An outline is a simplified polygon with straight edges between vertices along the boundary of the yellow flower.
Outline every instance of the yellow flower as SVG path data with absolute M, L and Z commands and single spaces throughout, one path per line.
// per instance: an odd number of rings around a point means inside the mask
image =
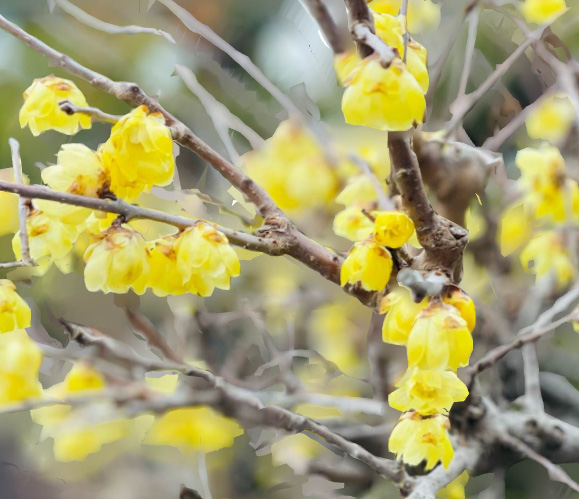
M 374 225 L 370 219 L 363 213 L 361 208 L 353 206 L 345 209 L 335 215 L 333 226 L 333 230 L 336 235 L 343 237 L 352 241 L 357 242 L 367 238 L 373 231 Z
M 447 486 L 438 493 L 437 496 L 438 499 L 465 499 L 465 487 L 469 479 L 468 471 L 465 471 L 460 475 Z
M 8 332 L 0 335 L 0 404 L 7 404 L 24 400 L 42 395 L 42 387 L 38 379 L 38 374 L 42 361 L 42 355 L 37 345 L 30 339 L 25 331 L 21 329 Z
M 89 291 L 101 290 L 105 293 L 126 293 L 141 275 L 149 273 L 149 265 L 147 257 L 147 251 L 144 240 L 140 234 L 133 230 L 122 227 L 113 226 L 92 238 L 96 241 L 88 247 L 84 255 L 85 265 L 84 273 L 86 286 Z
M 387 343 L 405 345 L 415 320 L 419 313 L 427 304 L 427 300 L 423 300 L 421 303 L 415 303 L 412 299 L 409 292 L 403 288 L 398 288 L 384 297 L 381 302 L 379 312 L 381 314 L 387 313 L 383 323 L 382 330 L 383 341 Z
M 150 190 L 150 186 L 157 185 L 163 186 L 170 184 L 173 178 L 175 163 L 173 153 L 173 143 L 170 129 L 166 126 L 163 116 L 159 113 L 148 114 L 148 107 L 140 106 L 121 118 L 112 129 L 110 138 L 99 149 L 103 163 L 110 173 L 111 179 L 111 190 L 118 196 L 134 201 L 143 190 Z
M 338 80 L 339 84 L 344 86 L 344 83 L 355 68 L 361 61 L 360 57 L 354 49 L 350 51 L 338 54 L 334 57 L 334 66 Z
M 83 461 L 90 454 L 98 452 L 106 444 L 121 439 L 127 435 L 131 424 L 130 420 L 118 420 L 95 424 L 87 420 L 87 416 L 97 411 L 100 407 L 86 407 L 86 414 L 80 409 L 75 410 L 69 405 L 55 405 L 31 410 L 31 417 L 34 422 L 43 426 L 42 438 L 50 437 L 54 438 L 54 453 L 55 459 L 62 462 Z M 45 391 L 46 396 L 53 398 L 73 398 L 77 396 L 85 396 L 102 391 L 105 387 L 106 383 L 102 374 L 84 363 L 76 363 L 67 375 L 64 381 L 51 387 Z
M 215 287 L 227 290 L 230 286 L 230 278 L 240 275 L 240 263 L 237 255 L 229 243 L 226 236 L 209 223 L 199 222 L 194 226 L 185 230 L 179 236 L 175 245 L 176 261 L 177 269 L 187 283 L 189 292 L 205 296 L 211 295 Z
M 408 30 L 412 33 L 420 33 L 438 27 L 441 18 L 440 9 L 440 5 L 433 3 L 432 0 L 410 0 L 408 6 L 407 18 L 408 24 Z M 402 0 L 374 0 L 369 2 L 369 7 L 375 12 L 396 16 L 399 12 Z
M 108 180 L 107 175 L 102 165 L 98 154 L 83 144 L 77 144 L 73 143 L 63 145 L 57 155 L 57 164 L 48 167 L 42 170 L 41 176 L 43 181 L 51 188 L 58 191 L 91 197 L 98 197 L 99 193 L 102 188 L 104 183 Z
M 235 437 L 243 434 L 243 429 L 234 421 L 219 414 L 208 407 L 197 407 L 173 410 L 168 412 L 160 418 L 156 422 L 143 442 L 148 445 L 167 445 L 177 447 L 184 453 L 199 451 L 206 453 L 215 451 L 225 447 L 229 447 L 233 445 Z
M 389 450 L 395 454 L 398 459 L 402 459 L 405 464 L 415 466 L 426 460 L 425 470 L 429 472 L 440 460 L 445 468 L 449 466 L 454 452 L 447 431 L 449 425 L 447 417 L 440 415 L 424 418 L 415 413 L 411 413 L 402 417 L 391 433 L 389 441 Z
M 342 109 L 347 123 L 354 125 L 361 125 L 383 130 L 400 131 L 407 130 L 423 122 L 426 105 L 423 91 L 419 84 L 400 59 L 395 59 L 388 69 L 383 68 L 375 57 L 368 57 L 361 62 L 351 76 L 347 83 L 348 87 L 344 93 L 342 101 Z
M 265 145 L 259 150 L 249 152 L 243 157 L 250 176 L 268 192 L 279 207 L 286 211 L 298 212 L 324 206 L 331 202 L 335 197 L 338 186 L 337 176 L 332 167 L 327 161 L 322 150 L 312 135 L 299 125 L 288 120 L 281 123 L 272 137 L 266 141 Z
M 187 280 L 179 271 L 176 261 L 175 243 L 176 245 L 178 235 L 174 234 L 156 240 L 149 243 L 148 259 L 150 270 L 149 274 L 142 274 L 140 278 L 134 283 L 133 288 L 138 294 L 142 294 L 149 287 L 155 295 L 159 296 L 176 295 L 188 292 Z
M 82 128 L 86 129 L 91 128 L 91 120 L 90 116 L 80 113 L 69 115 L 60 109 L 59 101 L 67 100 L 79 107 L 86 107 L 87 103 L 83 94 L 72 81 L 50 75 L 40 79 L 35 79 L 31 86 L 23 93 L 24 104 L 20 110 L 19 118 L 21 127 L 28 126 L 35 137 L 47 130 L 55 130 L 68 135 L 74 135 Z
M 454 372 L 442 370 L 422 370 L 411 366 L 408 371 L 396 385 L 398 389 L 390 394 L 388 400 L 391 407 L 402 412 L 414 410 L 422 415 L 431 415 L 445 413 L 450 410 L 453 403 L 465 400 L 468 395 L 467 388 Z
M 345 187 L 336 198 L 336 203 L 342 204 L 347 207 L 359 205 L 365 206 L 368 205 L 373 205 L 378 199 L 376 189 L 372 181 L 368 175 L 358 175 L 349 179 Z
M 377 243 L 381 245 L 393 248 L 399 248 L 407 242 L 414 232 L 414 223 L 405 213 L 393 211 L 380 211 L 374 213 L 376 218 L 374 232 L 374 238 Z
M 0 237 L 9 234 L 13 234 L 18 231 L 19 226 L 18 209 L 18 196 L 14 194 L 6 192 L 0 192 Z M 13 168 L 0 169 L 0 180 L 8 182 L 15 182 L 14 173 Z M 24 175 L 24 183 L 29 184 L 28 178 Z
M 409 365 L 418 367 L 422 369 L 445 369 L 449 368 L 455 371 L 459 367 L 463 367 L 467 365 L 473 349 L 473 340 L 466 322 L 455 308 L 441 303 L 432 303 L 421 312 L 416 319 L 409 335 L 407 345 L 408 361 Z
M 549 23 L 553 21 L 567 10 L 565 0 L 526 0 L 520 7 L 521 12 L 527 21 L 528 22 L 538 24 Z
M 0 333 L 4 333 L 18 329 L 23 329 L 31 326 L 31 310 L 25 301 L 20 297 L 16 291 L 16 287 L 12 281 L 4 279 L 0 279 Z
M 61 271 L 66 271 L 67 257 L 74 243 L 78 237 L 78 231 L 76 227 L 63 223 L 57 219 L 49 216 L 42 211 L 37 209 L 32 209 L 29 213 L 27 219 L 27 229 L 29 237 L 30 252 L 31 258 L 41 265 L 40 272 L 47 270 L 52 260 L 59 267 Z M 13 238 L 12 243 L 13 250 L 17 259 L 21 259 L 20 236 L 20 231 L 18 231 Z
M 525 271 L 535 273 L 538 279 L 550 274 L 554 275 L 559 286 L 563 287 L 573 280 L 574 272 L 574 268 L 572 263 L 562 235 L 555 232 L 543 232 L 533 239 L 522 251 L 520 257 L 521 263 Z
M 466 322 L 470 333 L 474 330 L 476 323 L 476 311 L 474 303 L 470 297 L 459 288 L 453 288 L 448 295 L 443 297 L 443 302 L 457 309 L 461 316 Z
M 575 118 L 574 110 L 569 100 L 566 96 L 557 95 L 548 98 L 542 102 L 534 109 L 529 114 L 525 121 L 527 132 L 530 138 L 547 140 L 552 143 L 559 143 L 563 141 L 568 134 Z
M 405 31 L 402 18 L 386 14 L 374 13 L 374 18 L 376 30 L 376 34 L 386 42 L 391 47 L 396 49 L 403 60 L 404 56 L 404 35 Z M 425 48 L 417 42 L 413 40 L 408 40 L 407 45 L 408 53 L 406 59 L 406 65 L 411 74 L 416 78 L 424 93 L 428 92 L 429 83 L 429 79 L 427 67 L 427 52 Z
M 393 262 L 389 251 L 376 244 L 371 238 L 354 245 L 341 267 L 341 285 L 360 283 L 363 289 L 370 291 L 374 290 L 379 291 L 384 289 L 388 283 L 391 274 Z
M 500 245 L 502 256 L 508 256 L 530 240 L 533 230 L 532 224 L 533 220 L 523 202 L 517 202 L 505 210 L 501 216 L 500 229 Z
M 521 171 L 521 177 L 519 183 L 525 191 L 524 202 L 526 207 L 530 209 L 535 217 L 560 222 L 579 215 L 579 187 L 575 181 L 566 178 L 565 169 L 565 161 L 557 148 L 544 143 L 539 149 L 528 148 L 524 149 L 517 153 L 515 164 Z

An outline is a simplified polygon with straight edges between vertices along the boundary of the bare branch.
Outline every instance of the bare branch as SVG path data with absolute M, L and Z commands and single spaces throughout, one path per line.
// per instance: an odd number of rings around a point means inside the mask
M 338 27 L 327 7 L 324 0 L 301 0 L 302 3 L 306 5 L 313 18 L 316 20 L 332 49 L 335 54 L 344 53 L 347 49 L 346 41 L 341 35 Z
M 200 35 L 216 47 L 224 52 L 236 62 L 264 88 L 271 94 L 274 98 L 288 113 L 290 117 L 301 122 L 301 123 L 306 124 L 308 120 L 290 98 L 285 94 L 267 78 L 263 72 L 251 61 L 249 57 L 241 53 L 220 37 L 209 27 L 202 23 L 197 19 L 188 11 L 172 0 L 157 0 L 166 7 L 191 31 Z
M 416 269 L 428 271 L 435 270 L 445 272 L 453 282 L 459 282 L 462 275 L 462 255 L 468 239 L 468 232 L 463 228 L 440 216 L 433 210 L 425 191 L 416 155 L 411 146 L 411 131 L 406 132 L 389 132 L 388 141 L 394 180 L 402 197 L 403 206 L 414 222 L 418 239 L 425 251 L 421 259 L 416 258 Z
M 143 27 L 134 25 L 124 26 L 118 26 L 103 21 L 89 14 L 67 0 L 53 0 L 57 5 L 80 22 L 94 29 L 111 34 L 125 34 L 129 35 L 140 34 L 153 34 L 162 36 L 171 43 L 175 44 L 176 42 L 170 34 L 164 31 L 153 28 Z
M 121 199 L 114 200 L 94 198 L 56 191 L 40 185 L 21 185 L 0 180 L 0 191 L 11 192 L 30 199 L 43 199 L 97 210 L 122 215 L 125 222 L 134 219 L 148 219 L 164 223 L 182 229 L 195 225 L 199 221 L 145 208 L 127 203 Z M 242 232 L 216 225 L 217 229 L 224 233 L 233 244 L 256 251 L 269 252 L 274 255 L 280 254 L 274 241 Z
M 530 46 L 539 39 L 541 34 L 546 26 L 542 26 L 528 36 L 507 59 L 502 64 L 498 65 L 496 69 L 476 90 L 469 94 L 460 97 L 451 104 L 451 109 L 453 116 L 448 125 L 446 135 L 449 136 L 457 129 L 462 122 L 464 118 L 479 100 L 504 76 L 514 63 L 525 51 Z
M 20 237 L 20 243 L 21 261 L 24 266 L 35 266 L 36 264 L 30 254 L 29 236 L 27 226 L 27 220 L 29 211 L 28 202 L 26 198 L 19 196 L 19 215 Z M 19 142 L 13 138 L 9 138 L 9 144 L 11 149 L 14 178 L 19 185 L 24 186 Z

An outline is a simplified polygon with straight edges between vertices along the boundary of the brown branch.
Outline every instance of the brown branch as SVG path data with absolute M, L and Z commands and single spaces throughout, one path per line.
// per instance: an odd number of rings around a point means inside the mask
M 378 55 L 381 63 L 384 67 L 388 67 L 395 57 L 399 56 L 398 51 L 388 45 L 380 37 L 376 35 L 373 17 L 370 9 L 365 0 L 345 0 L 348 12 L 348 21 L 349 27 L 352 37 L 356 43 L 359 55 L 364 58 L 374 53 Z
M 411 132 L 389 132 L 388 137 L 388 144 L 391 160 L 394 180 L 401 195 L 404 208 L 415 224 L 418 239 L 424 250 L 420 258 L 416 259 L 415 269 L 427 271 L 443 271 L 452 282 L 458 283 L 462 275 L 462 255 L 468 239 L 468 232 L 463 228 L 436 213 L 431 206 L 425 191 L 417 158 L 411 146 Z
M 43 199 L 92 209 L 105 212 L 121 215 L 126 222 L 135 219 L 148 219 L 168 224 L 180 229 L 184 229 L 192 226 L 199 221 L 184 217 L 168 214 L 157 210 L 153 210 L 130 204 L 120 199 L 113 200 L 94 198 L 56 191 L 41 185 L 22 185 L 8 182 L 0 181 L 0 191 L 15 193 L 29 199 Z M 216 227 L 228 237 L 231 243 L 244 248 L 274 255 L 280 254 L 275 241 L 216 225 Z
M 315 21 L 316 20 L 329 44 L 335 54 L 344 53 L 347 49 L 346 41 L 339 31 L 339 27 L 334 20 L 325 3 L 325 0 L 303 0 Z

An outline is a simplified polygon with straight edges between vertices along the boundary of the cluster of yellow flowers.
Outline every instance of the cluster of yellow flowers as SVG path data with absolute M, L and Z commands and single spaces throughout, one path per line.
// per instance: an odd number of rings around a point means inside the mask
M 262 148 L 246 153 L 243 158 L 250 176 L 265 189 L 280 208 L 290 213 L 322 207 L 335 198 L 339 183 L 335 169 L 328 162 L 320 145 L 310 133 L 297 123 L 288 120 L 280 123 L 272 137 L 268 139 Z
M 41 439 L 52 438 L 54 442 L 53 452 L 56 460 L 64 462 L 83 461 L 89 455 L 100 451 L 104 445 L 133 437 L 137 444 L 176 446 L 184 452 L 200 451 L 210 452 L 232 445 L 235 437 L 243 433 L 242 429 L 233 421 L 218 414 L 208 407 L 188 408 L 173 410 L 157 417 L 145 415 L 130 419 L 114 416 L 115 412 L 111 405 L 98 397 L 107 387 L 107 381 L 103 375 L 88 364 L 80 362 L 74 365 L 63 381 L 45 390 L 45 396 L 59 399 L 96 398 L 87 408 L 74 408 L 69 405 L 56 405 L 39 408 L 31 411 L 32 420 L 43 427 Z M 159 378 L 146 377 L 146 382 L 151 388 L 153 397 L 160 393 L 172 393 L 177 385 L 178 375 L 165 375 Z
M 387 314 L 383 324 L 383 340 L 388 343 L 407 346 L 408 370 L 396 384 L 397 389 L 389 395 L 389 405 L 404 413 L 391 435 L 388 448 L 407 464 L 417 465 L 426 460 L 425 470 L 432 469 L 440 460 L 446 468 L 453 457 L 453 449 L 447 431 L 449 424 L 447 414 L 453 403 L 465 400 L 468 395 L 467 387 L 457 377 L 456 370 L 467 365 L 473 349 L 472 333 L 476 320 L 475 308 L 471 299 L 458 288 L 454 288 L 439 298 L 426 299 L 419 303 L 415 303 L 406 289 L 400 288 L 387 295 L 382 301 L 380 311 Z
M 505 210 L 503 214 L 501 232 L 501 247 L 504 254 L 508 254 L 525 245 L 520 255 L 521 262 L 525 270 L 535 273 L 538 279 L 553 274 L 559 286 L 564 286 L 572 280 L 574 273 L 573 266 L 563 233 L 560 229 L 566 221 L 579 219 L 579 187 L 575 181 L 567 177 L 565 171 L 565 162 L 559 150 L 554 146 L 544 143 L 538 148 L 527 148 L 518 152 L 515 163 L 521 172 L 521 176 L 517 182 L 522 192 L 522 197 Z M 538 233 L 533 232 L 535 228 L 541 228 Z
M 16 287 L 12 281 L 1 279 L 0 284 L 0 404 L 7 404 L 22 401 L 42 395 L 42 388 L 38 380 L 38 374 L 42 360 L 42 355 L 37 345 L 28 336 L 24 329 L 31 325 L 31 311 L 27 304 L 16 292 Z
M 388 131 L 403 131 L 423 123 L 426 106 L 425 97 L 429 84 L 426 49 L 410 37 L 405 43 L 406 26 L 404 18 L 382 13 L 378 10 L 373 13 L 377 36 L 398 53 L 399 57 L 395 57 L 388 67 L 384 67 L 376 54 L 369 56 L 362 60 L 355 52 L 348 52 L 336 55 L 335 68 L 340 82 L 347 87 L 342 100 L 342 108 L 347 124 L 360 125 Z M 375 2 L 371 2 L 369 7 L 374 7 Z
M 231 277 L 239 275 L 239 261 L 226 236 L 207 223 L 199 222 L 185 231 L 148 242 L 134 229 L 120 225 L 114 216 L 104 215 L 85 208 L 52 201 L 34 200 L 27 221 L 31 257 L 40 265 L 40 272 L 44 272 L 53 261 L 63 272 L 68 270 L 72 249 L 80 234 L 87 231 L 92 237 L 92 243 L 84 252 L 86 286 L 91 291 L 126 293 L 131 287 L 140 294 L 150 287 L 157 295 L 195 293 L 204 296 L 210 295 L 215 287 L 228 290 Z M 42 181 L 56 191 L 96 198 L 113 195 L 133 203 L 153 186 L 167 185 L 172 181 L 175 166 L 171 133 L 160 113 L 148 113 L 146 106 L 140 106 L 121 118 L 113 127 L 109 139 L 95 151 L 82 144 L 75 143 L 63 145 L 57 156 L 57 163 L 42 170 Z M 22 127 L 28 124 L 35 135 L 51 129 L 70 134 L 76 133 L 80 127 L 90 128 L 88 116 L 81 113 L 69 115 L 60 109 L 59 102 L 68 100 L 79 106 L 87 106 L 85 98 L 73 82 L 50 76 L 36 81 L 24 94 L 25 102 L 20 114 Z M 17 258 L 21 256 L 19 232 L 13 237 L 13 248 Z
M 341 267 L 341 285 L 344 286 L 348 284 L 357 285 L 368 291 L 380 291 L 384 290 L 390 279 L 393 263 L 392 256 L 388 248 L 399 248 L 407 242 L 414 232 L 414 225 L 411 219 L 404 213 L 395 211 L 375 211 L 370 215 L 373 220 L 370 228 L 372 232 L 370 236 L 354 245 Z

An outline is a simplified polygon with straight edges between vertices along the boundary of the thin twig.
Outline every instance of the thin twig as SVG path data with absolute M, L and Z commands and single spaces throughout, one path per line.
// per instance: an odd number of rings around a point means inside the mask
M 469 374 L 473 377 L 493 366 L 505 356 L 513 350 L 522 348 L 527 344 L 535 343 L 564 324 L 577 319 L 577 313 L 571 313 L 554 322 L 532 330 L 518 334 L 516 338 L 510 343 L 494 348 L 486 354 L 474 364 L 468 368 Z
M 513 118 L 506 126 L 501 129 L 493 136 L 486 139 L 481 148 L 493 151 L 498 151 L 501 147 L 524 123 L 528 116 L 540 106 L 546 100 L 553 96 L 555 93 L 555 88 L 551 87 L 540 97 L 534 102 L 526 107 Z
M 480 9 L 475 6 L 469 13 L 467 17 L 468 23 L 468 32 L 464 58 L 464 66 L 461 74 L 457 99 L 458 99 L 465 95 L 469 78 L 470 76 L 472 66 L 480 16 Z
M 95 107 L 80 107 L 67 100 L 64 100 L 59 102 L 60 109 L 64 112 L 70 115 L 77 113 L 85 114 L 90 116 L 93 120 L 115 124 L 120 120 L 122 116 L 114 115 L 106 113 Z
M 191 31 L 200 35 L 216 47 L 224 52 L 236 62 L 264 88 L 269 92 L 288 113 L 290 117 L 306 124 L 308 120 L 290 98 L 285 94 L 275 85 L 266 76 L 251 60 L 248 56 L 244 55 L 219 36 L 209 27 L 201 22 L 188 11 L 172 0 L 157 0 L 170 10 Z
M 28 200 L 22 196 L 19 196 L 19 208 L 18 212 L 19 216 L 20 236 L 20 243 L 21 261 L 24 266 L 35 266 L 36 264 L 30 254 L 30 248 L 28 231 L 27 226 L 27 220 L 29 211 Z M 22 165 L 19 142 L 13 138 L 9 138 L 9 144 L 11 151 L 14 177 L 17 184 L 24 186 L 23 178 Z
M 522 455 L 531 459 L 544 467 L 547 471 L 551 479 L 565 484 L 575 491 L 579 492 L 579 485 L 559 466 L 555 464 L 537 452 L 524 442 L 517 438 L 507 434 L 501 436 L 503 443 Z
M 407 51 L 409 39 L 410 37 L 408 29 L 408 21 L 407 17 L 409 0 L 402 0 L 400 9 L 398 15 L 403 17 L 404 21 L 404 33 L 403 37 L 404 51 L 404 55 L 403 60 L 405 64 L 407 60 Z
M 479 100 L 504 76 L 514 63 L 525 51 L 532 44 L 538 40 L 545 26 L 543 26 L 531 33 L 503 63 L 497 66 L 496 70 L 473 92 L 460 97 L 450 106 L 453 112 L 453 116 L 446 130 L 446 138 L 453 134 L 462 122 L 464 118 Z
M 80 22 L 94 29 L 105 32 L 109 34 L 125 34 L 129 35 L 140 34 L 153 34 L 162 36 L 171 43 L 175 44 L 176 42 L 170 34 L 164 31 L 153 28 L 143 27 L 135 25 L 123 26 L 114 25 L 103 21 L 89 14 L 67 0 L 54 0 L 55 3 L 63 10 L 75 18 Z

